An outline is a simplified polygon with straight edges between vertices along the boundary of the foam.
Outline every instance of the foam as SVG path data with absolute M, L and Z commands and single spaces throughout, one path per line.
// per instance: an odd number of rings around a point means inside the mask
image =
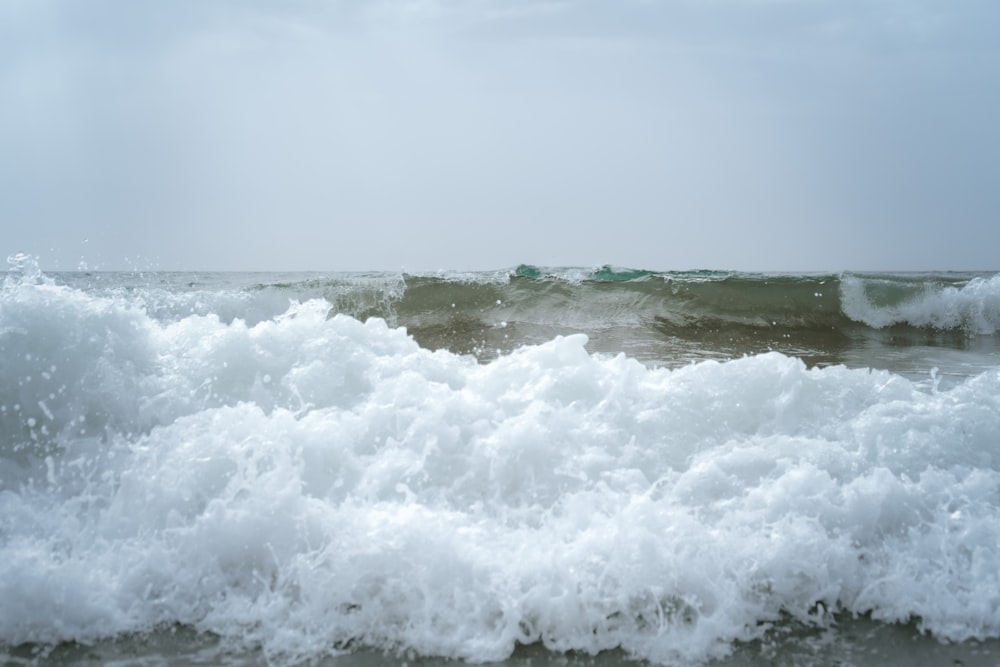
M 250 324 L 208 313 L 162 321 L 127 299 L 97 296 L 35 279 L 7 280 L 0 305 L 0 593 L 0 643 L 82 641 L 180 623 L 262 649 L 275 663 L 305 660 L 358 644 L 480 661 L 503 659 L 521 642 L 589 652 L 616 647 L 663 664 L 720 657 L 786 615 L 808 623 L 826 623 L 832 611 L 862 612 L 889 623 L 918 617 L 923 629 L 949 641 L 1000 636 L 1000 479 L 995 445 L 1000 433 L 1000 370 L 990 370 L 943 392 L 883 371 L 814 367 L 777 353 L 670 369 L 650 369 L 624 356 L 588 355 L 582 334 L 521 348 L 484 366 L 467 357 L 422 349 L 400 327 L 331 314 L 325 299 L 294 303 L 280 316 Z
M 882 281 L 847 275 L 841 279 L 841 303 L 844 314 L 855 321 L 862 322 L 874 328 L 882 328 L 898 324 L 945 329 L 964 329 L 973 334 L 990 335 L 1000 330 L 1000 274 L 989 277 L 976 277 L 961 285 L 941 285 L 933 281 L 922 283 L 918 292 L 899 302 L 880 304 L 873 303 L 865 290 Z
M 363 318 L 367 314 L 375 314 L 389 320 L 394 319 L 394 308 L 405 292 L 405 278 L 399 273 L 291 274 L 209 273 L 130 274 L 126 273 L 70 273 L 58 275 L 59 281 L 94 296 L 117 301 L 142 310 L 152 319 L 165 323 L 175 322 L 192 315 L 217 315 L 222 322 L 230 323 L 238 319 L 251 326 L 278 317 L 288 309 L 291 300 L 325 299 L 339 312 Z

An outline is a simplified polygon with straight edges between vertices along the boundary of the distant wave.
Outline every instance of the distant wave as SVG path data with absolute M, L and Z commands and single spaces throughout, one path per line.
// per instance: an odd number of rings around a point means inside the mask
M 1000 326 L 1000 277 L 963 274 L 755 274 L 713 271 L 663 272 L 606 267 L 591 270 L 573 269 L 549 269 L 520 265 L 501 278 L 496 273 L 449 276 L 404 276 L 406 290 L 390 303 L 399 312 L 428 314 L 453 303 L 465 314 L 489 312 L 497 305 L 514 319 L 535 312 L 576 321 L 585 328 L 606 321 L 660 321 L 670 326 L 706 328 L 729 326 L 774 327 L 797 329 L 851 328 L 858 323 L 877 329 L 900 325 L 941 330 L 962 330 L 971 334 L 994 334 Z
M 486 272 L 458 272 L 427 274 L 370 273 L 291 275 L 276 281 L 267 274 L 183 274 L 189 284 L 181 290 L 169 274 L 154 274 L 130 279 L 128 274 L 55 274 L 60 281 L 91 293 L 135 299 L 153 317 L 169 321 L 196 313 L 213 313 L 228 321 L 238 318 L 252 324 L 284 312 L 289 302 L 320 298 L 329 302 L 334 311 L 361 319 L 379 317 L 394 325 L 436 326 L 458 319 L 493 325 L 500 321 L 550 322 L 587 329 L 610 323 L 656 323 L 675 329 L 733 327 L 852 330 L 861 325 L 875 329 L 903 326 L 917 329 L 960 330 L 972 335 L 991 335 L 1000 328 L 1000 276 L 988 274 L 760 274 L 714 271 L 660 272 L 605 266 L 594 269 L 540 267 L 521 265 L 509 270 Z

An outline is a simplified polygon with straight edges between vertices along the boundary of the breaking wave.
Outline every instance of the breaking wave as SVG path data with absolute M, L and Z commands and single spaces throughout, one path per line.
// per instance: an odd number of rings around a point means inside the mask
M 871 326 L 960 326 L 983 334 L 995 319 L 995 278 L 773 277 L 641 275 L 622 280 L 513 275 L 487 281 L 411 276 L 370 290 L 386 318 L 348 316 L 331 298 L 344 280 L 265 281 L 250 289 L 192 284 L 163 291 L 131 288 L 124 279 L 85 289 L 47 278 L 21 258 L 0 291 L 0 633 L 0 646 L 86 642 L 178 624 L 262 651 L 273 662 L 292 663 L 362 646 L 481 661 L 503 659 L 522 643 L 592 653 L 616 647 L 656 663 L 697 662 L 724 655 L 784 618 L 822 626 L 840 611 L 888 622 L 917 621 L 922 629 L 946 640 L 1000 637 L 1000 369 L 979 373 L 945 389 L 885 371 L 808 365 L 779 352 L 656 369 L 625 355 L 594 354 L 581 333 L 518 345 L 489 362 L 420 345 L 398 321 L 443 309 L 545 308 L 563 318 L 555 303 L 584 289 L 606 314 L 624 288 L 623 318 L 646 300 L 730 318 L 757 318 L 756 307 L 810 327 L 820 317 L 857 319 Z M 721 296 L 732 287 L 755 302 Z

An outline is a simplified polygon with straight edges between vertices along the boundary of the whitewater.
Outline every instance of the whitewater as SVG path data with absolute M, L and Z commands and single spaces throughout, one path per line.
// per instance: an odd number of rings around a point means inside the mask
M 301 664 L 374 650 L 414 659 L 509 660 L 529 645 L 551 655 L 617 655 L 661 665 L 691 665 L 729 659 L 784 634 L 832 633 L 858 619 L 882 627 L 906 627 L 937 642 L 991 648 L 1000 634 L 1000 279 L 993 273 L 768 275 L 528 268 L 478 274 L 46 274 L 31 256 L 15 255 L 0 290 L 0 657 L 12 664 L 42 663 L 68 646 L 100 646 L 170 633 L 211 640 L 215 656 L 247 656 L 274 665 Z

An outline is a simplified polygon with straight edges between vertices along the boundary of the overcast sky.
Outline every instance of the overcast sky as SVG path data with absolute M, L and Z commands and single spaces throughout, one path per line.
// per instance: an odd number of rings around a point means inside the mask
M 46 269 L 102 268 L 260 270 L 379 270 L 494 269 L 528 263 L 553 266 L 609 264 L 648 269 L 833 270 L 1000 269 L 1000 1 L 986 0 L 295 0 L 288 2 L 231 0 L 0 0 L 0 252 L 37 254 Z

